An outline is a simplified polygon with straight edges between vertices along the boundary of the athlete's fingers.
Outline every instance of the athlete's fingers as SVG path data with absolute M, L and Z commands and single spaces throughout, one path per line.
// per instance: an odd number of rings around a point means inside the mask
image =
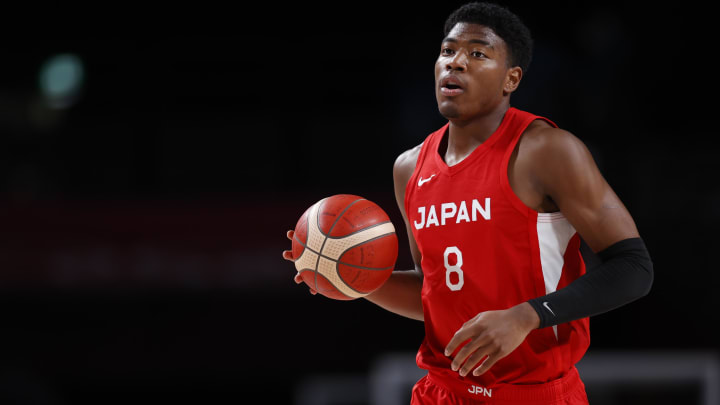
M 294 258 L 292 254 L 292 250 L 287 250 L 283 251 L 283 258 L 290 261 L 294 261 Z M 292 230 L 288 230 L 286 234 L 286 235 L 289 240 L 293 240 L 294 235 L 294 231 Z
M 496 352 L 489 355 L 473 372 L 473 376 L 480 376 L 491 368 L 500 358 L 505 357 Z
M 304 281 L 302 277 L 299 272 L 295 275 L 294 280 L 297 284 L 300 284 L 304 282 Z M 317 291 L 312 288 L 313 287 L 308 286 L 309 291 L 312 295 L 316 295 L 317 293 Z
M 461 328 L 461 329 L 457 331 L 446 347 L 445 350 L 445 355 L 450 356 L 454 353 L 457 348 L 463 344 L 464 344 L 472 337 L 469 331 Z
M 455 355 L 451 364 L 451 368 L 453 371 L 457 371 L 470 355 L 471 355 L 477 350 L 488 343 L 490 339 L 485 335 L 481 335 L 474 339 L 473 339 L 463 346 L 461 348 Z
M 463 343 L 477 335 L 483 331 L 475 324 L 474 319 L 470 321 L 465 323 L 454 335 L 450 341 L 447 345 L 445 349 L 445 355 L 449 356 Z
M 483 360 L 487 356 L 493 351 L 492 346 L 488 345 L 480 348 L 471 355 L 465 363 L 459 370 L 459 374 L 464 377 Z

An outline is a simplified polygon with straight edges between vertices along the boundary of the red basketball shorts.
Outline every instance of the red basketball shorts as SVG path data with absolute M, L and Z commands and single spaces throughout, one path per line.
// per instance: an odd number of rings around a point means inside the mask
M 413 387 L 411 405 L 436 405 L 440 404 L 465 405 L 491 404 L 496 405 L 589 405 L 584 385 L 580 379 L 577 370 L 573 367 L 571 371 L 563 378 L 545 384 L 531 385 L 521 385 L 499 384 L 489 388 L 477 386 L 430 372 L 427 376 L 424 377 Z

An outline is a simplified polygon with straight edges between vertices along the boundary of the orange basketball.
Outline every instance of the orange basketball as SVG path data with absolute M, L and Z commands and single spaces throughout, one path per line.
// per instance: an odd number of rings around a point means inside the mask
M 376 204 L 359 196 L 340 194 L 322 199 L 306 210 L 296 225 L 292 245 L 292 250 L 296 268 L 306 284 L 327 297 L 340 300 L 350 300 L 365 296 L 380 287 L 390 276 L 394 268 L 398 252 L 398 242 L 394 227 L 387 214 Z

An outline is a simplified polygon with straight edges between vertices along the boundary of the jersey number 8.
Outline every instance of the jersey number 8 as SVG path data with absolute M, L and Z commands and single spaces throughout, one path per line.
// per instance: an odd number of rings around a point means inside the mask
M 447 247 L 444 252 L 444 263 L 446 270 L 446 284 L 451 291 L 458 291 L 462 289 L 464 282 L 463 272 L 461 268 L 463 264 L 462 253 L 455 245 L 451 247 Z M 456 265 L 449 265 L 449 254 L 455 254 L 456 258 Z M 457 276 L 457 282 L 453 283 L 451 280 L 451 274 L 456 272 Z

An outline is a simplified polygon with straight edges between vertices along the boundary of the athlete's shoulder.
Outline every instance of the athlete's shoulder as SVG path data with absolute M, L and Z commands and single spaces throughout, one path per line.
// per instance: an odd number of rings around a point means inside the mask
M 524 150 L 526 156 L 544 158 L 541 160 L 546 160 L 549 158 L 566 158 L 572 155 L 586 150 L 584 143 L 577 137 L 569 131 L 556 127 L 541 119 L 537 119 L 530 123 L 520 139 L 519 149 Z
M 398 156 L 395 161 L 394 168 L 394 173 L 406 174 L 408 179 L 412 176 L 423 146 L 427 143 L 432 142 L 434 137 L 440 136 L 448 128 L 449 122 L 438 129 L 426 136 L 423 142 L 405 151 Z
M 414 169 L 420 152 L 423 144 L 421 143 L 401 153 L 396 159 L 393 167 L 397 170 L 402 170 L 404 171 L 410 169 L 411 173 Z
M 591 154 L 586 146 L 577 136 L 566 130 L 555 127 L 542 120 L 536 120 L 528 126 L 520 140 L 517 150 L 516 167 L 524 168 L 537 184 L 542 184 L 545 191 L 554 184 L 565 179 L 571 174 L 582 176 L 594 170 L 595 163 Z
M 415 169 L 420 152 L 422 147 L 422 143 L 401 153 L 396 159 L 393 168 L 393 176 L 396 183 L 404 185 L 407 184 Z

